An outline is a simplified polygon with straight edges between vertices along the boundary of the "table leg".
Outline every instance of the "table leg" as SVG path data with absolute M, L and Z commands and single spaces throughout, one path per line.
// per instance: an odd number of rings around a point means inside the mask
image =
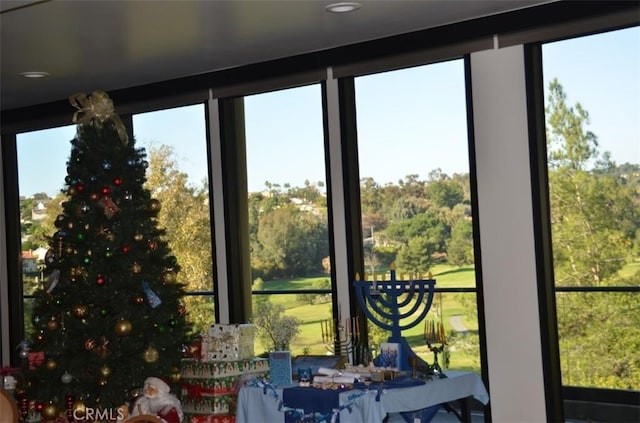
M 461 410 L 460 421 L 464 423 L 471 423 L 471 400 L 470 402 L 471 397 L 466 397 L 461 399 L 460 398 Z
M 460 403 L 460 413 L 449 403 L 442 404 L 446 411 L 454 414 L 458 419 L 462 423 L 471 423 L 471 401 L 469 400 L 473 397 L 466 397 L 458 400 Z

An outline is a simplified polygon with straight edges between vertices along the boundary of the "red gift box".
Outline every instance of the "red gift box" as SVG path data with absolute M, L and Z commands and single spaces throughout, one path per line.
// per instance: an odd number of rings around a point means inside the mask
M 231 414 L 219 415 L 193 415 L 187 414 L 185 419 L 185 423 L 235 423 L 235 416 Z

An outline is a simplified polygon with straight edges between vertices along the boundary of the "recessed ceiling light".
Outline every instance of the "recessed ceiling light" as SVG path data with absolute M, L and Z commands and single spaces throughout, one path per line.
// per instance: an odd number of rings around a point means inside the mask
M 344 13 L 353 11 L 359 9 L 361 6 L 361 4 L 357 2 L 339 2 L 337 3 L 330 4 L 325 7 L 326 12 L 339 13 Z
M 20 73 L 20 75 L 26 78 L 41 78 L 50 76 L 50 73 L 46 72 L 38 71 L 27 71 L 29 72 L 24 72 Z

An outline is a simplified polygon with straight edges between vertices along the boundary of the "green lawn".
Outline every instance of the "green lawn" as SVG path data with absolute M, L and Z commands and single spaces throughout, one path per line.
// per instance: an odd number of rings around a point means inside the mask
M 458 334 L 457 339 L 451 339 L 450 351 L 451 368 L 479 371 L 479 355 L 477 343 L 469 342 L 477 337 L 478 326 L 477 320 L 465 314 L 465 307 L 461 300 L 462 296 L 471 296 L 475 294 L 437 293 L 434 298 L 432 308 L 425 319 L 436 319 L 434 309 L 441 307 L 443 313 L 442 320 L 448 336 L 455 335 L 451 322 L 452 316 L 458 316 L 469 332 L 468 335 Z M 297 298 L 297 294 L 289 295 L 272 295 L 270 300 L 283 306 L 287 315 L 295 316 L 302 321 L 299 334 L 292 342 L 291 349 L 293 354 L 328 354 L 328 349 L 321 343 L 320 321 L 331 318 L 331 302 L 310 305 L 302 304 Z M 458 287 L 475 287 L 474 267 L 456 267 L 444 264 L 433 266 L 432 273 L 437 288 Z M 424 325 L 422 323 L 402 333 L 418 355 L 431 363 L 433 356 L 424 343 L 423 336 Z M 271 290 L 287 289 L 292 290 L 308 288 L 315 280 L 328 278 L 327 277 L 301 278 L 265 282 L 264 288 Z M 636 261 L 625 266 L 618 274 L 623 277 L 630 277 L 640 270 L 640 262 Z M 263 346 L 256 344 L 256 353 L 264 351 Z
M 285 314 L 294 316 L 301 320 L 300 333 L 292 342 L 291 349 L 294 356 L 305 352 L 309 354 L 329 354 L 327 347 L 321 343 L 321 332 L 320 321 L 331 318 L 331 302 L 309 305 L 300 303 L 294 294 L 290 295 L 274 295 L 269 298 L 275 304 L 281 304 L 285 309 Z M 447 265 L 436 265 L 432 271 L 432 275 L 436 282 L 436 287 L 473 287 L 475 283 L 473 267 L 458 268 Z M 471 294 L 436 294 L 433 303 L 439 307 L 442 301 L 444 327 L 447 333 L 453 330 L 448 320 L 454 315 L 464 315 L 464 309 L 459 300 L 460 295 L 473 295 Z M 431 361 L 433 356 L 424 343 L 423 338 L 424 325 L 421 323 L 403 333 L 417 353 L 426 360 Z M 299 278 L 288 280 L 277 280 L 265 282 L 264 289 L 273 290 L 290 290 L 303 289 L 310 286 L 315 280 L 327 278 L 317 277 L 315 278 Z M 455 368 L 464 369 L 477 369 L 476 358 L 464 353 L 453 353 L 451 361 Z M 463 318 L 464 323 L 469 331 L 477 331 L 477 321 L 470 322 Z M 264 347 L 257 343 L 256 348 L 257 353 L 264 351 Z M 427 314 L 427 319 L 434 319 L 433 309 Z

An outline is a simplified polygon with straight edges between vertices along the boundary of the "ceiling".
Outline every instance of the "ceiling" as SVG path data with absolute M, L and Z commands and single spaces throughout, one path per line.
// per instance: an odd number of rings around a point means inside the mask
M 550 2 L 547 0 L 359 0 L 361 7 L 350 13 L 329 13 L 325 9 L 331 0 L 213 0 L 185 1 L 55 0 L 35 1 L 1 0 L 0 5 L 0 103 L 2 111 L 62 100 L 77 92 L 91 92 L 96 89 L 109 91 L 194 75 L 318 51 L 515 10 Z M 20 73 L 30 71 L 48 72 L 51 76 L 35 79 L 22 77 Z

